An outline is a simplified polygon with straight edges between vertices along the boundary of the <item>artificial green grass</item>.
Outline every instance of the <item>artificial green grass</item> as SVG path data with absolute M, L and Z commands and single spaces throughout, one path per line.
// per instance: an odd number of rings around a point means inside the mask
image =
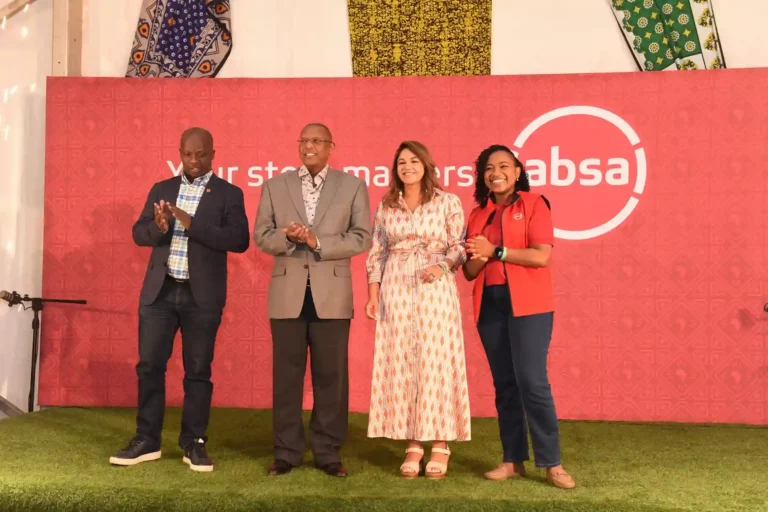
M 350 437 L 342 455 L 351 475 L 346 480 L 329 477 L 313 467 L 309 452 L 302 467 L 283 477 L 267 477 L 265 471 L 272 459 L 271 412 L 215 408 L 209 430 L 209 451 L 217 464 L 213 473 L 193 473 L 181 461 L 181 453 L 176 444 L 180 421 L 180 410 L 168 409 L 162 460 L 125 468 L 110 466 L 107 459 L 133 436 L 135 411 L 131 409 L 99 408 L 57 408 L 0 421 L 0 510 L 294 510 L 340 509 L 344 510 L 559 511 L 737 511 L 768 511 L 768 429 L 741 427 L 579 422 L 562 422 L 561 429 L 564 462 L 576 479 L 577 489 L 566 492 L 546 484 L 543 472 L 529 463 L 527 478 L 492 483 L 481 476 L 501 460 L 496 420 L 473 418 L 471 443 L 452 443 L 453 454 L 445 481 L 404 480 L 396 473 L 404 455 L 404 443 L 366 438 L 367 415 L 350 416 Z

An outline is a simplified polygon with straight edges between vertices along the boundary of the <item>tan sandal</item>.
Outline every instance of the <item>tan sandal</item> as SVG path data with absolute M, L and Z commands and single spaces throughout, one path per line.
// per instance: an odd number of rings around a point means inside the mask
M 426 479 L 441 479 L 445 477 L 447 473 L 448 465 L 447 463 L 433 462 L 435 461 L 430 460 L 426 467 L 425 473 Z M 432 453 L 438 453 L 450 456 L 451 452 L 449 448 L 432 448 Z
M 400 475 L 405 478 L 411 479 L 415 479 L 421 474 L 423 466 L 423 460 L 424 450 L 420 447 L 410 447 L 405 450 L 406 454 L 411 453 L 419 453 L 423 457 L 417 461 L 405 461 L 400 467 Z

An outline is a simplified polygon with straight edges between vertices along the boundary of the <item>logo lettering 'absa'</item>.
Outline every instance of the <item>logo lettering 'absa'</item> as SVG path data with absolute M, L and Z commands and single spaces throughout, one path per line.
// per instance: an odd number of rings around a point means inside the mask
M 591 239 L 605 234 L 614 229 L 628 218 L 637 205 L 644 189 L 647 169 L 645 153 L 638 135 L 626 121 L 612 112 L 592 106 L 568 106 L 546 113 L 529 124 L 515 140 L 513 150 L 524 164 L 530 180 L 533 191 L 544 194 L 552 203 L 555 238 L 571 240 Z

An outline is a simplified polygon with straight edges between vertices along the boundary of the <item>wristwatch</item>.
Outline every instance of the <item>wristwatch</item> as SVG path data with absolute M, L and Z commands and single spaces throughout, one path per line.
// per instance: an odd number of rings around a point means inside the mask
M 501 261 L 504 253 L 504 249 L 502 246 L 498 246 L 494 249 L 493 256 L 496 260 L 497 260 Z

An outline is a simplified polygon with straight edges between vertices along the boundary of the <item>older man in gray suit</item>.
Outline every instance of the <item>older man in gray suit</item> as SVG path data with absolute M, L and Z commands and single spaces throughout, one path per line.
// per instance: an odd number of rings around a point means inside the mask
M 310 441 L 316 466 L 332 476 L 348 476 L 338 454 L 346 437 L 348 425 L 348 344 L 353 305 L 350 258 L 368 250 L 371 245 L 371 214 L 366 183 L 356 177 L 330 168 L 327 161 L 335 146 L 330 131 L 324 124 L 313 123 L 303 127 L 298 142 L 299 155 L 303 164 L 299 170 L 285 173 L 268 180 L 263 186 L 253 237 L 260 250 L 276 258 L 269 289 L 268 308 L 273 341 L 273 403 L 274 461 L 267 472 L 271 475 L 286 474 L 301 463 L 306 444 L 302 414 L 303 386 L 308 348 L 311 353 L 311 369 L 314 394 L 314 405 L 310 422 Z

